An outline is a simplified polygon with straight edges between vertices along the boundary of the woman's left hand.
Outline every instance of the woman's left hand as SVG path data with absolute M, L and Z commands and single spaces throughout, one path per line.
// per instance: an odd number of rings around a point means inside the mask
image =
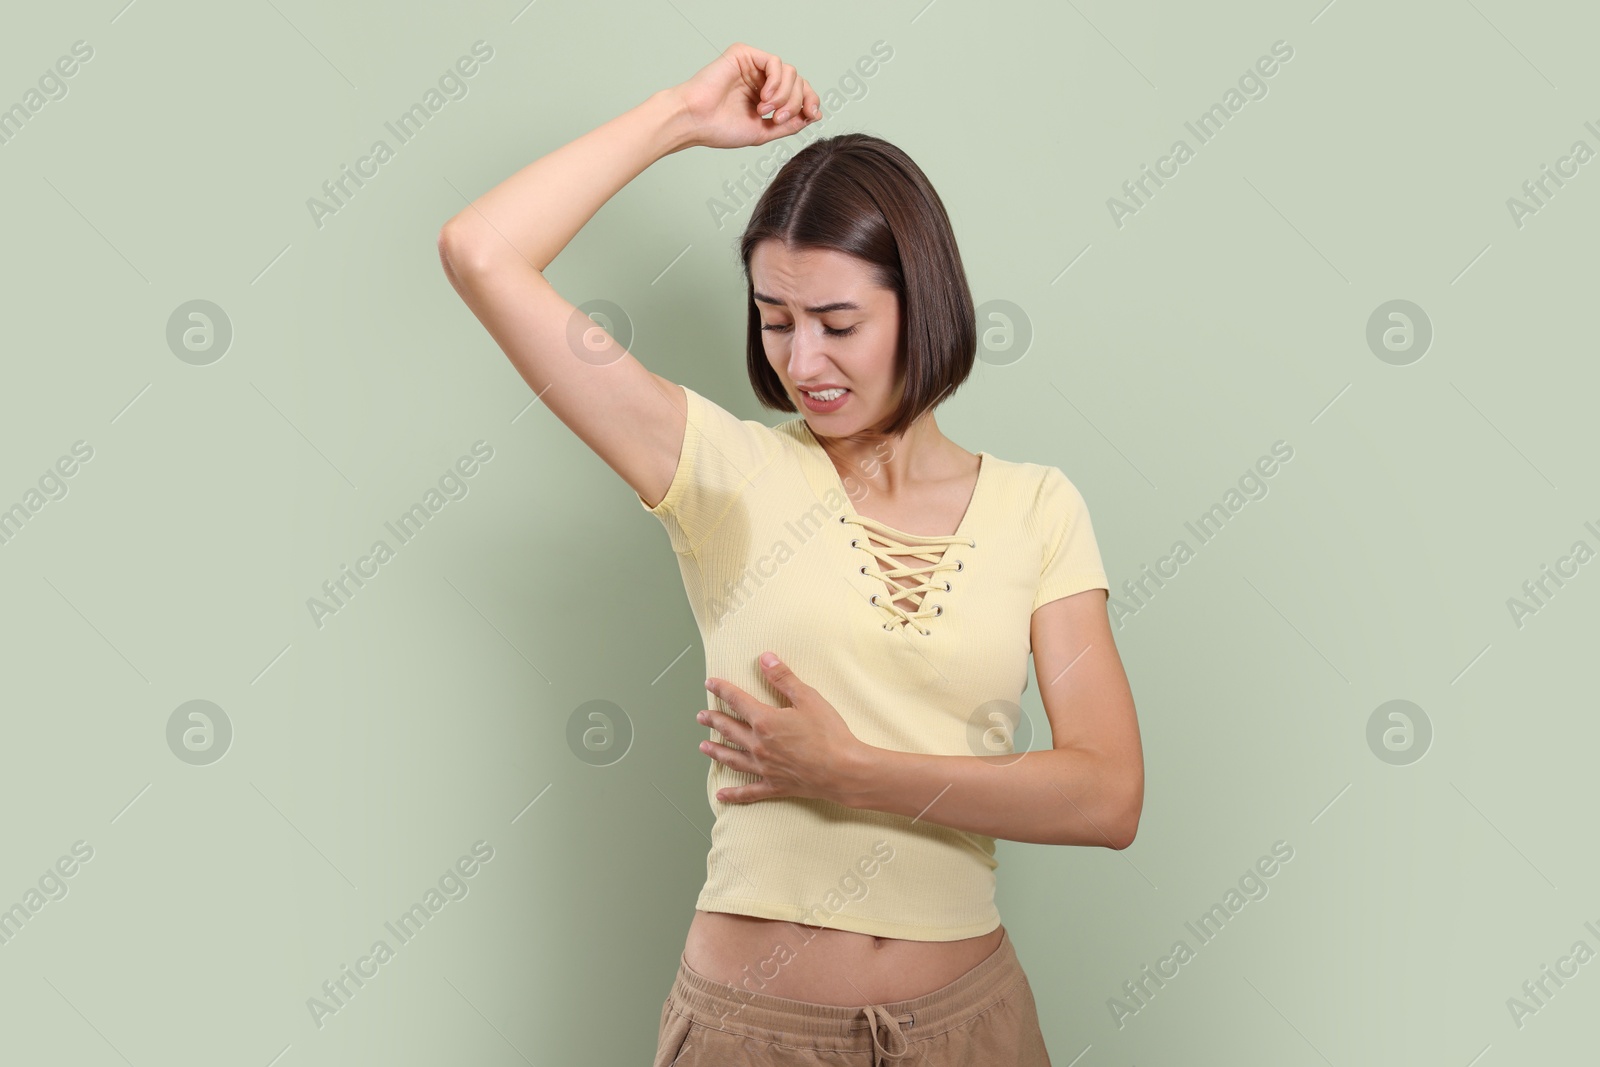
M 782 796 L 807 797 L 839 801 L 839 786 L 852 766 L 864 756 L 869 746 L 857 739 L 834 707 L 770 653 L 763 654 L 762 669 L 769 683 L 790 701 L 790 706 L 774 708 L 723 679 L 711 678 L 706 687 L 746 721 L 742 722 L 719 710 L 701 711 L 696 717 L 744 750 L 709 741 L 701 743 L 701 751 L 731 769 L 760 776 L 760 782 L 717 790 L 717 800 L 740 803 Z

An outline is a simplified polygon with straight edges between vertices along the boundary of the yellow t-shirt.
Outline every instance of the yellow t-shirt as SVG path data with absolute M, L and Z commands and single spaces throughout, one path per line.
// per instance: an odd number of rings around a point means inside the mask
M 983 452 L 972 500 L 953 537 L 927 537 L 892 529 L 852 510 L 869 489 L 864 479 L 842 479 L 802 416 L 772 427 L 740 418 L 687 387 L 687 427 L 673 479 L 665 497 L 651 509 L 668 533 L 705 648 L 707 676 L 722 677 L 776 708 L 788 702 L 766 682 L 756 657 L 768 648 L 835 707 L 858 739 L 880 748 L 941 755 L 984 755 L 1012 751 L 1004 724 L 1016 725 L 1027 676 L 1032 612 L 1046 602 L 1091 588 L 1109 589 L 1085 503 L 1075 486 L 1055 466 L 1005 461 Z M 716 790 L 755 782 L 757 777 L 708 759 L 707 798 L 716 817 L 697 909 L 752 915 L 902 939 L 944 941 L 977 936 L 996 929 L 994 838 L 916 819 L 807 798 L 779 797 L 744 803 L 718 802 Z M 923 552 L 923 573 L 902 579 L 929 587 L 909 594 L 883 573 L 911 552 Z

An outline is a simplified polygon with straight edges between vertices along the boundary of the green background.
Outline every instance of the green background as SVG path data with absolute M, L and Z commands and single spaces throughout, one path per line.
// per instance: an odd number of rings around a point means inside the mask
M 540 404 L 446 282 L 434 246 L 441 223 L 518 168 L 697 71 L 735 40 L 777 53 L 838 102 L 817 132 L 871 131 L 906 149 L 949 207 L 976 300 L 1015 304 L 1033 333 L 1028 350 L 989 353 L 938 421 L 964 449 L 1061 467 L 1083 492 L 1115 587 L 1188 539 L 1196 557 L 1114 629 L 1139 709 L 1148 781 L 1140 835 L 1128 851 L 1000 843 L 999 907 L 1031 981 L 1055 1064 L 1550 1064 L 1592 1048 L 1600 966 L 1592 961 L 1519 1027 L 1506 1002 L 1581 939 L 1600 952 L 1600 873 L 1593 842 L 1598 563 L 1589 562 L 1519 627 L 1507 602 L 1580 541 L 1600 549 L 1592 321 L 1600 162 L 1587 164 L 1519 227 L 1506 202 L 1600 125 L 1594 8 L 1574 3 L 1267 4 L 722 3 L 212 4 L 111 1 L 10 11 L 0 45 L 0 107 L 18 102 L 78 39 L 94 53 L 0 150 L 5 229 L 0 508 L 19 502 L 78 440 L 94 453 L 0 550 L 5 768 L 0 908 L 19 902 L 78 840 L 94 852 L 0 951 L 0 1061 L 85 1064 L 646 1064 L 705 866 L 702 650 L 665 535 L 621 480 Z M 671 155 L 614 197 L 549 268 L 564 297 L 623 307 L 641 360 L 747 418 L 785 419 L 756 405 L 745 376 L 739 203 L 719 227 L 709 203 L 772 146 Z M 305 1005 L 479 840 L 495 852 L 424 931 L 319 1028 Z M 305 604 L 481 439 L 494 457 L 337 615 L 314 624 Z M 338 213 L 315 224 L 305 202 L 368 147 L 480 38 L 494 55 Z M 1107 1001 L 1167 951 L 1278 840 L 1295 856 L 1141 1011 L 1118 1027 Z M 623 760 L 594 768 L 568 748 L 568 719 L 591 699 L 623 708 L 633 735 Z M 194 766 L 169 746 L 168 721 L 187 700 L 214 701 L 232 725 L 223 759 Z M 1368 744 L 1374 710 L 1397 698 L 1421 707 L 1433 730 L 1422 759 L 1396 766 Z M 1186 530 L 1281 439 L 1295 454 L 1208 545 Z M 1412 301 L 1431 323 L 1432 344 L 1390 363 L 1368 344 L 1368 319 L 1390 300 Z M 168 320 L 197 298 L 223 309 L 232 343 L 196 365 L 174 354 Z M 1209 144 L 1185 130 L 1281 39 L 1294 51 Z M 1181 137 L 1195 156 L 1120 227 L 1107 203 Z M 849 76 L 878 40 L 894 50 L 868 79 Z M 1023 706 L 1042 724 L 1035 680 Z

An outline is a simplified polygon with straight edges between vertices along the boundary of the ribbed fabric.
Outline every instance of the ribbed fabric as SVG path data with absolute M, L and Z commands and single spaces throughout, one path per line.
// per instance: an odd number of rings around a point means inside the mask
M 656 507 L 639 504 L 661 521 L 677 556 L 687 597 L 705 645 L 706 675 L 724 678 L 776 708 L 788 702 L 766 682 L 756 658 L 769 649 L 834 706 L 859 740 L 896 751 L 971 756 L 1011 751 L 997 714 L 1014 726 L 1027 676 L 1032 611 L 1044 603 L 1090 588 L 1109 589 L 1086 505 L 1076 487 L 1057 467 L 1002 460 L 983 452 L 973 498 L 954 535 L 935 537 L 896 530 L 855 513 L 852 498 L 867 501 L 865 481 L 841 478 L 802 416 L 772 427 L 738 417 L 684 386 L 688 407 L 686 431 L 671 486 Z M 698 909 L 781 919 L 893 938 L 946 942 L 980 935 L 996 929 L 994 838 L 903 816 L 788 796 L 741 804 L 717 802 L 715 791 L 757 780 L 705 756 L 707 798 L 716 819 Z M 918 576 L 930 588 L 909 596 L 886 572 L 886 546 L 928 553 Z M 732 743 L 712 729 L 712 741 Z

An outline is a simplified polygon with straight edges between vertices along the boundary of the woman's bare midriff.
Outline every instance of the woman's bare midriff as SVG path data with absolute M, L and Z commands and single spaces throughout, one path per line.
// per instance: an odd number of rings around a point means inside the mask
M 752 992 L 820 1004 L 851 1006 L 886 1003 L 917 997 L 945 986 L 990 956 L 1005 935 L 1003 925 L 988 933 L 954 941 L 917 941 L 884 937 L 737 914 L 695 910 L 683 955 L 689 967 L 702 975 Z

